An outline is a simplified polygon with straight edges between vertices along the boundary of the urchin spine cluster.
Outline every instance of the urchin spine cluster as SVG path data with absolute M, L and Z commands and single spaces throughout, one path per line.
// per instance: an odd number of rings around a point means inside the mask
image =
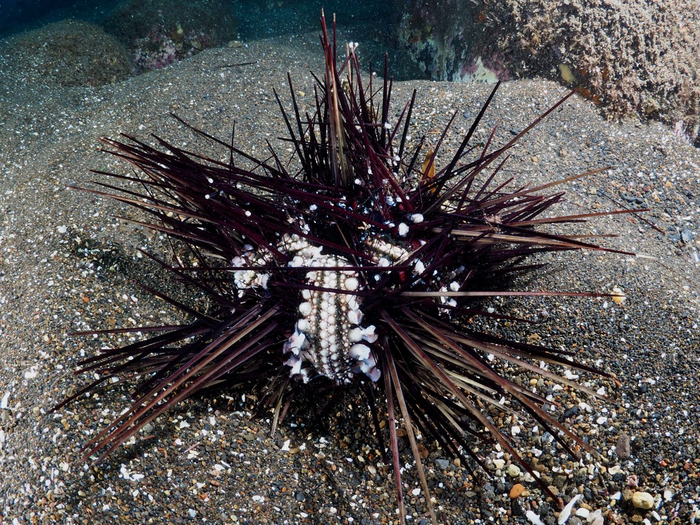
M 159 296 L 193 316 L 192 321 L 178 326 L 158 325 L 126 330 L 147 330 L 148 337 L 83 360 L 79 372 L 99 371 L 98 378 L 54 409 L 104 385 L 111 376 L 137 377 L 133 404 L 85 445 L 83 459 L 106 456 L 162 414 L 195 393 L 214 385 L 245 386 L 260 396 L 259 408 L 274 410 L 273 431 L 305 384 L 359 385 L 373 400 L 375 390 L 384 397 L 400 522 L 406 524 L 398 425 L 402 419 L 433 524 L 437 522 L 413 427 L 454 457 L 471 457 L 483 465 L 472 443 L 491 437 L 525 469 L 548 496 L 561 503 L 484 411 L 485 404 L 507 413 L 526 413 L 553 436 L 568 453 L 577 456 L 565 436 L 592 454 L 596 451 L 548 413 L 545 399 L 526 390 L 489 363 L 496 356 L 524 372 L 557 378 L 531 362 L 544 362 L 606 375 L 600 370 L 573 361 L 570 352 L 511 341 L 475 330 L 469 320 L 483 311 L 470 305 L 473 298 L 503 295 L 595 295 L 590 293 L 514 292 L 490 282 L 536 266 L 519 263 L 522 258 L 537 252 L 600 248 L 577 238 L 540 232 L 536 226 L 581 220 L 606 213 L 537 218 L 562 199 L 563 192 L 543 196 L 542 190 L 577 179 L 586 173 L 537 187 L 507 188 L 512 178 L 500 183 L 501 158 L 522 136 L 569 98 L 563 98 L 500 148 L 492 149 L 491 138 L 482 148 L 472 143 L 473 135 L 496 92 L 494 88 L 451 160 L 435 171 L 435 156 L 457 112 L 421 167 L 420 158 L 427 145 L 423 139 L 406 150 L 416 94 L 405 105 L 394 127 L 388 124 L 392 85 L 386 61 L 383 89 L 363 84 L 353 46 L 339 70 L 334 38 L 330 39 L 322 16 L 322 45 L 326 62 L 324 80 L 317 79 L 315 111 L 308 115 L 299 105 L 289 78 L 293 112 L 289 114 L 275 92 L 300 169 L 297 173 L 273 151 L 270 160 L 257 160 L 230 144 L 178 120 L 199 135 L 228 148 L 228 163 L 187 151 L 158 138 L 160 149 L 128 136 L 128 142 L 105 139 L 117 155 L 137 167 L 135 176 L 98 172 L 145 188 L 137 191 L 106 183 L 88 192 L 113 198 L 154 215 L 155 222 L 134 221 L 182 241 L 202 263 L 193 268 L 159 263 L 213 299 L 206 313 L 153 290 Z M 238 166 L 235 157 L 256 161 L 252 170 Z M 373 418 L 379 431 L 378 408 L 371 403 Z M 596 392 L 581 384 L 578 389 L 595 396 Z M 120 329 L 87 333 L 123 333 Z M 347 71 L 347 83 L 338 71 Z

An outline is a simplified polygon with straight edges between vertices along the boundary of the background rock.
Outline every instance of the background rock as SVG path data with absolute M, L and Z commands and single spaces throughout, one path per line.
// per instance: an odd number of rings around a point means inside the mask
M 398 32 L 399 39 L 411 49 L 415 60 L 436 80 L 483 80 L 490 81 L 542 76 L 575 88 L 602 108 L 605 114 L 619 116 L 637 115 L 643 119 L 656 119 L 673 126 L 676 133 L 698 144 L 700 103 L 700 3 L 696 0 L 677 0 L 666 2 L 635 0 L 628 2 L 608 0 L 549 2 L 545 0 L 438 0 L 431 2 L 408 0 L 400 8 L 404 12 Z
M 107 34 L 99 26 L 83 21 L 67 19 L 59 22 L 53 23 L 39 29 L 20 34 L 0 43 L 0 54 L 9 68 L 21 69 L 26 76 L 25 81 L 34 84 L 66 86 L 98 86 L 123 80 L 129 76 L 131 67 L 125 48 L 114 37 Z
M 193 55 L 207 48 L 223 45 L 237 37 L 237 24 L 231 0 L 216 0 L 207 3 L 206 10 L 195 2 L 176 0 L 172 2 L 161 0 L 126 0 L 117 5 L 106 18 L 102 24 L 106 31 L 118 39 L 128 50 L 138 70 L 157 69 Z

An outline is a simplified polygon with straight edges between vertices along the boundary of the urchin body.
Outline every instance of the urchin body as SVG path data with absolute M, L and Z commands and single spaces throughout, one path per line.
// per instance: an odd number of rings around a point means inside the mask
M 291 367 L 290 376 L 307 382 L 319 374 L 339 384 L 349 384 L 357 373 L 364 373 L 375 382 L 379 377 L 379 370 L 376 366 L 376 358 L 368 345 L 377 341 L 374 325 L 362 327 L 363 314 L 356 294 L 361 291 L 358 271 L 341 269 L 348 266 L 350 262 L 339 256 L 322 254 L 322 249 L 314 247 L 297 237 L 287 246 L 295 254 L 289 265 L 312 269 L 304 275 L 309 288 L 302 290 L 298 310 L 300 317 L 295 325 L 294 332 L 283 346 L 283 353 L 290 355 L 284 364 Z

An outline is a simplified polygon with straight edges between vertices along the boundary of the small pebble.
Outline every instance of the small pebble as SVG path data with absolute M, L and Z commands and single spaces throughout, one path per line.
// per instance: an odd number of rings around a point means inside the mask
M 511 499 L 513 499 L 517 498 L 523 493 L 525 489 L 523 485 L 519 483 L 513 486 L 510 491 L 509 495 Z
M 626 299 L 626 297 L 622 289 L 616 286 L 617 287 L 613 287 L 612 292 L 613 293 L 612 300 L 615 303 L 620 305 L 624 303 Z
M 622 460 L 628 459 L 631 455 L 630 440 L 630 436 L 624 433 L 618 437 L 616 444 L 616 449 L 618 457 Z
M 600 509 L 599 509 L 589 514 L 588 518 L 587 516 L 587 521 L 592 525 L 603 525 L 604 523 L 604 518 Z
M 439 458 L 435 460 L 435 463 L 443 470 L 447 469 L 451 463 L 446 459 Z
M 511 477 L 518 477 L 521 473 L 521 469 L 516 465 L 512 464 L 508 466 L 507 470 L 507 474 Z
M 635 508 L 642 509 L 652 509 L 654 502 L 654 497 L 649 493 L 640 491 L 636 492 L 632 495 L 632 503 Z
M 541 521 L 540 516 L 531 510 L 527 510 L 526 515 L 527 519 L 534 525 L 543 525 L 545 524 Z
M 575 416 L 579 414 L 581 411 L 580 406 L 576 405 L 564 411 L 562 418 L 567 419 Z

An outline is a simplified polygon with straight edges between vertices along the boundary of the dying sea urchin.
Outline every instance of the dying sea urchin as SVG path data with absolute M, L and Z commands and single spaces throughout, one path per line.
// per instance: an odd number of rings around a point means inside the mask
M 485 313 L 474 300 L 490 296 L 551 294 L 547 292 L 514 292 L 492 286 L 512 272 L 528 269 L 521 258 L 536 252 L 598 248 L 579 239 L 542 231 L 542 226 L 582 219 L 586 216 L 553 217 L 548 211 L 563 195 L 541 193 L 553 184 L 531 188 L 500 180 L 504 153 L 538 121 L 500 148 L 472 144 L 472 137 L 496 90 L 492 93 L 453 156 L 441 167 L 436 166 L 437 153 L 450 125 L 430 151 L 423 141 L 411 141 L 409 131 L 415 92 L 394 123 L 388 122 L 392 83 L 386 73 L 377 87 L 372 76 L 365 84 L 352 44 L 341 61 L 323 19 L 321 40 L 326 69 L 316 81 L 315 108 L 302 113 L 291 88 L 291 112 L 277 96 L 294 156 L 288 161 L 271 150 L 268 158 L 257 160 L 231 144 L 193 128 L 194 132 L 226 150 L 228 161 L 207 158 L 159 139 L 157 148 L 129 136 L 124 142 L 105 140 L 113 153 L 135 166 L 134 175 L 103 174 L 141 187 L 103 183 L 89 191 L 127 203 L 153 219 L 141 223 L 177 241 L 197 264 L 188 267 L 161 261 L 167 270 L 209 296 L 211 307 L 203 312 L 159 293 L 191 317 L 189 324 L 139 328 L 151 336 L 126 346 L 106 350 L 82 362 L 80 371 L 99 372 L 99 378 L 67 401 L 105 385 L 110 377 L 138 377 L 132 405 L 85 446 L 85 458 L 106 456 L 154 419 L 186 398 L 211 386 L 242 386 L 259 394 L 261 408 L 272 411 L 276 427 L 288 400 L 303 389 L 351 385 L 368 390 L 385 402 L 374 414 L 385 412 L 401 522 L 405 522 L 397 425 L 404 428 L 425 493 L 429 493 L 420 458 L 417 434 L 439 443 L 446 453 L 482 461 L 472 450 L 475 439 L 498 443 L 528 470 L 546 493 L 554 497 L 488 415 L 497 410 L 529 417 L 551 433 L 566 450 L 587 445 L 544 410 L 545 398 L 503 375 L 499 362 L 596 394 L 556 374 L 542 363 L 593 370 L 576 362 L 568 352 L 511 341 L 470 328 L 467 318 Z M 428 496 L 429 514 L 436 519 Z

